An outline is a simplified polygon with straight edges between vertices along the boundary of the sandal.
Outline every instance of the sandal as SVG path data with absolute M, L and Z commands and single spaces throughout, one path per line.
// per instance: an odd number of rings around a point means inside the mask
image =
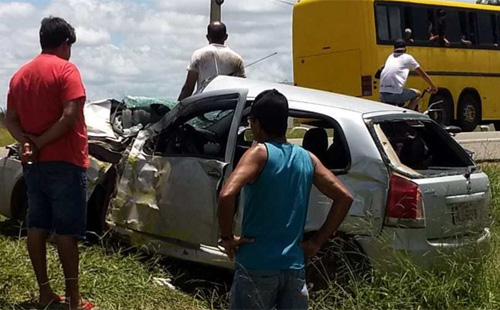
M 91 302 L 82 298 L 80 302 L 80 305 L 75 309 L 78 310 L 97 310 L 98 308 Z M 69 307 L 70 310 L 74 310 L 70 305 L 68 301 L 66 300 L 65 302 Z
M 94 304 L 93 304 L 89 301 L 84 301 L 78 308 L 78 310 L 95 310 L 97 309 Z

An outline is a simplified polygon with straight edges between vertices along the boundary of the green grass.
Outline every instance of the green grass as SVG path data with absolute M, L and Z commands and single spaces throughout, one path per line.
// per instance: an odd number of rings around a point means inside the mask
M 15 139 L 11 136 L 7 129 L 5 128 L 0 127 L 0 146 L 4 146 L 10 144 L 15 143 Z
M 471 255 L 465 252 L 459 252 L 450 257 L 442 256 L 446 268 L 439 271 L 424 271 L 417 268 L 403 258 L 393 259 L 400 270 L 392 273 L 382 273 L 374 272 L 369 280 L 363 279 L 353 275 L 348 284 L 341 287 L 334 284 L 330 289 L 312 294 L 311 309 L 320 309 L 358 310 L 367 309 L 465 309 L 500 309 L 500 226 L 498 222 L 500 215 L 500 164 L 488 164 L 483 166 L 484 171 L 489 175 L 493 192 L 492 211 L 493 221 L 490 251 L 481 255 Z
M 204 309 L 209 308 L 208 304 L 202 300 L 178 290 L 173 290 L 155 283 L 155 278 L 168 279 L 175 279 L 164 264 L 158 263 L 158 259 L 146 258 L 134 250 L 126 254 L 121 247 L 113 250 L 111 246 L 95 246 L 81 246 L 81 265 L 80 285 L 82 294 L 91 300 L 102 309 L 187 309 Z M 36 306 L 37 286 L 29 260 L 24 236 L 20 239 L 14 235 L 9 236 L 3 229 L 0 238 L 0 309 L 32 309 Z M 48 266 L 53 287 L 59 294 L 64 294 L 64 279 L 54 245 L 50 245 L 48 251 Z M 4 221 L 2 227 L 8 227 L 12 231 L 12 224 Z
M 415 267 L 404 258 L 393 259 L 399 271 L 388 273 L 374 272 L 368 280 L 353 275 L 348 283 L 341 286 L 333 283 L 329 289 L 311 293 L 311 309 L 328 309 L 351 310 L 380 309 L 394 310 L 407 309 L 500 309 L 500 226 L 498 222 L 500 215 L 500 164 L 484 164 L 483 168 L 490 178 L 493 193 L 492 210 L 493 223 L 490 252 L 473 260 L 467 253 L 458 253 L 453 257 L 444 257 L 447 266 L 444 271 L 424 271 Z M 110 310 L 145 309 L 206 309 L 223 308 L 227 306 L 230 276 L 226 271 L 157 257 L 148 257 L 133 249 L 129 249 L 116 243 L 114 239 L 106 237 L 97 244 L 81 245 L 81 290 L 83 295 L 93 301 L 102 309 Z M 0 218 L 0 309 L 33 309 L 37 296 L 37 287 L 26 249 L 26 241 L 15 223 Z M 59 293 L 63 293 L 63 277 L 54 246 L 50 245 L 48 251 L 49 271 L 53 286 Z M 155 278 L 169 278 L 176 287 L 175 291 L 155 283 Z M 0 129 L 0 141 L 9 137 Z

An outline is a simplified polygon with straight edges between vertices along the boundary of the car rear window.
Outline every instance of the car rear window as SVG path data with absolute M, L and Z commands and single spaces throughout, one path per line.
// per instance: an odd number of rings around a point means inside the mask
M 422 174 L 426 174 L 443 173 L 443 171 L 461 170 L 474 165 L 473 161 L 463 148 L 445 131 L 441 127 L 435 123 L 430 121 L 414 120 L 393 120 L 375 123 L 374 127 L 374 131 L 391 163 L 397 167 L 410 172 L 416 172 Z

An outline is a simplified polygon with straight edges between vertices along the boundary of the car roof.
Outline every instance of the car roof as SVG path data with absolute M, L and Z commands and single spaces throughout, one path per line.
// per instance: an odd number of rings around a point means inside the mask
M 289 101 L 307 103 L 328 106 L 334 108 L 356 112 L 362 114 L 376 112 L 393 112 L 400 113 L 407 110 L 378 102 L 340 94 L 294 86 L 285 84 L 268 82 L 242 78 L 225 76 L 218 76 L 208 83 L 203 92 L 220 90 L 235 89 L 240 89 L 242 88 L 250 90 L 247 97 L 251 101 L 261 92 L 268 89 L 276 89 L 285 95 Z

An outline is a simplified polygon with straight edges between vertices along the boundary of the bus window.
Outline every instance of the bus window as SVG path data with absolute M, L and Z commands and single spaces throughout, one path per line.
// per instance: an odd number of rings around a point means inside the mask
M 472 44 L 475 45 L 478 43 L 477 40 L 477 28 L 476 17 L 476 13 L 470 12 L 468 14 L 468 40 L 471 41 Z
M 494 31 L 493 27 L 492 18 L 493 14 L 489 13 L 484 13 L 480 12 L 482 13 L 477 13 L 477 21 L 478 35 L 479 45 L 483 46 L 490 47 L 494 44 Z
M 391 41 L 394 41 L 398 39 L 402 39 L 402 30 L 401 17 L 400 8 L 396 6 L 389 6 L 388 9 L 389 17 L 390 33 Z
M 459 14 L 458 11 L 452 10 L 446 10 L 447 14 L 447 21 L 446 36 L 450 43 L 456 45 L 461 43 L 462 34 L 461 30 Z
M 402 32 L 401 19 L 400 8 L 397 6 L 393 6 L 377 5 L 376 8 L 377 30 L 378 35 L 378 39 L 382 41 L 392 41 L 402 38 Z
M 378 39 L 384 41 L 390 41 L 389 30 L 388 17 L 387 8 L 386 6 L 378 5 L 376 7 L 377 33 L 378 33 Z
M 459 12 L 460 25 L 461 37 L 461 44 L 464 46 L 471 46 L 473 42 L 469 39 L 472 37 L 469 31 L 468 23 L 467 18 L 467 12 Z
M 427 44 L 429 42 L 430 34 L 430 29 L 429 29 L 432 25 L 433 20 L 432 15 L 432 10 L 422 7 L 412 7 L 412 13 L 413 27 L 414 39 L 416 42 L 425 43 Z
M 493 45 L 494 47 L 498 47 L 498 28 L 497 15 L 495 14 L 491 14 L 490 16 L 492 28 L 492 39 Z
M 404 21 L 405 29 L 411 29 L 413 32 L 413 20 L 412 11 L 412 7 L 405 7 L 404 10 Z

